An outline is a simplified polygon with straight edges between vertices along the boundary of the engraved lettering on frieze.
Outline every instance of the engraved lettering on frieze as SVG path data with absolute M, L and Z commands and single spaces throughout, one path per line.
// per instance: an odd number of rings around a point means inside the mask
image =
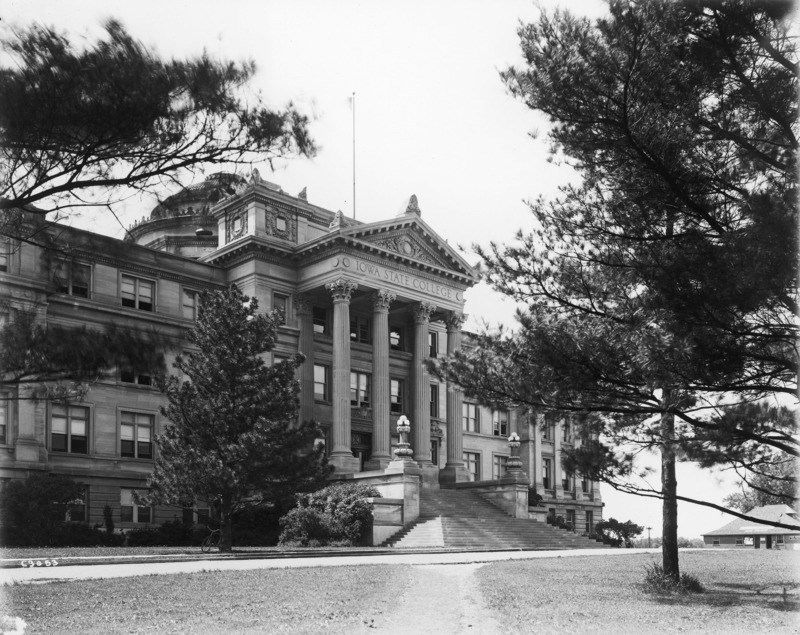
M 399 285 L 438 297 L 460 302 L 464 299 L 462 292 L 433 281 L 427 280 L 366 261 L 356 260 L 354 266 L 356 271 L 370 278 L 375 282 L 381 282 Z

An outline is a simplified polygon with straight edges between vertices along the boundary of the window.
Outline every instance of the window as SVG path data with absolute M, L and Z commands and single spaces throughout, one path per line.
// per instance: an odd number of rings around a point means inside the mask
M 479 432 L 479 412 L 477 404 L 463 402 L 462 407 L 462 427 L 465 432 Z
M 594 512 L 586 510 L 585 515 L 585 531 L 587 534 L 591 534 L 594 532 L 593 513 Z
M 720 540 L 718 539 L 712 539 L 712 546 L 719 546 L 720 544 Z
M 781 545 L 785 544 L 784 543 L 784 536 L 782 535 L 778 535 L 774 538 L 776 538 L 776 544 Z
M 10 270 L 11 247 L 11 242 L 9 238 L 5 237 L 0 237 L 0 272 L 6 272 Z
M 434 358 L 438 357 L 438 333 L 434 331 L 430 331 L 428 334 L 429 340 L 429 357 Z
M 123 274 L 121 277 L 121 290 L 122 306 L 134 308 L 145 311 L 154 311 L 155 282 L 150 281 Z
M 744 545 L 747 546 L 753 546 L 754 544 L 754 538 L 751 536 L 748 536 L 744 537 Z M 717 543 L 719 542 L 718 540 Z
M 128 368 L 120 370 L 120 381 L 124 383 L 131 383 L 146 386 L 153 386 L 153 376 L 148 372 L 142 372 Z
M 390 325 L 389 330 L 389 335 L 390 349 L 393 350 L 400 351 L 404 350 L 404 343 L 403 330 L 401 327 Z
M 370 323 L 369 319 L 361 316 L 351 316 L 350 321 L 350 338 L 352 342 L 355 342 L 367 344 L 371 342 Z
M 390 379 L 390 412 L 396 414 L 401 414 L 403 411 L 404 384 L 402 380 L 396 379 Z
M 51 451 L 67 453 L 88 454 L 88 407 L 53 404 L 51 415 Z
M 563 422 L 562 429 L 562 442 L 567 443 L 571 443 L 572 439 L 571 434 L 571 426 L 568 420 Z
M 582 493 L 588 493 L 592 491 L 591 488 L 591 481 L 585 476 L 583 476 L 581 482 Z
M 562 476 L 562 489 L 566 492 L 572 492 L 573 480 L 572 474 L 568 473 L 569 472 L 564 472 Z
M 9 399 L 8 395 L 0 393 L 0 445 L 5 445 L 8 441 L 9 408 L 10 399 Z
M 434 418 L 439 418 L 439 385 L 433 382 L 430 386 L 430 416 Z
M 288 296 L 284 294 L 276 293 L 273 296 L 273 309 L 279 312 L 279 324 L 286 324 L 288 304 Z
M 195 291 L 183 289 L 182 294 L 182 316 L 187 319 L 192 320 L 197 320 L 198 298 L 199 294 Z
M 554 437 L 554 428 L 555 424 L 553 415 L 547 413 L 544 418 L 544 425 L 542 429 L 542 439 L 552 441 Z
M 499 480 L 505 474 L 507 466 L 508 456 L 498 455 L 493 455 L 493 480 Z
M 314 396 L 315 400 L 325 401 L 329 401 L 329 369 L 327 366 L 319 365 L 314 365 Z
M 542 479 L 543 487 L 546 491 L 552 489 L 552 459 L 544 458 L 542 464 Z
M 462 458 L 467 471 L 470 475 L 472 481 L 480 481 L 480 454 L 471 452 L 463 452 Z
M 120 493 L 121 517 L 121 522 L 136 523 L 148 523 L 152 522 L 152 511 L 150 507 L 142 506 L 138 505 L 134 498 L 134 489 L 121 488 Z
M 314 306 L 312 309 L 312 320 L 314 333 L 329 335 L 328 316 L 327 310 L 323 307 Z
M 508 411 L 502 410 L 493 410 L 492 413 L 493 435 L 504 437 L 508 436 Z
M 67 505 L 65 520 L 69 522 L 87 522 L 87 493 L 85 485 L 79 497 L 69 502 Z
M 63 262 L 58 267 L 55 276 L 55 280 L 58 292 L 80 297 L 88 298 L 89 294 L 91 275 L 91 270 L 90 266 L 73 262 Z
M 358 372 L 351 372 L 351 381 L 350 396 L 351 406 L 356 407 L 369 407 L 371 403 L 371 375 Z
M 147 459 L 153 459 L 153 446 L 152 442 L 154 421 L 154 415 L 150 414 L 122 411 L 121 416 L 121 445 L 120 456 L 125 457 Z
M 735 543 L 738 546 L 740 546 L 744 544 L 743 541 L 743 537 L 737 537 Z
M 570 529 L 572 532 L 575 528 L 575 509 L 566 509 L 566 522 L 569 523 Z
M 439 462 L 438 460 L 439 454 L 438 448 L 439 446 L 438 441 L 434 439 L 435 440 L 431 440 L 431 461 L 433 465 L 438 466 Z

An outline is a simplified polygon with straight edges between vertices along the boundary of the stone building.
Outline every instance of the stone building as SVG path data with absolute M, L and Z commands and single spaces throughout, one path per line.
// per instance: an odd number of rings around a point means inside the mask
M 221 173 L 166 200 L 130 229 L 124 242 L 88 231 L 52 226 L 52 250 L 6 240 L 0 254 L 1 321 L 8 322 L 20 311 L 34 311 L 41 323 L 101 327 L 111 323 L 128 330 L 156 330 L 175 344 L 167 354 L 167 368 L 196 316 L 200 292 L 234 283 L 247 295 L 258 298 L 260 310 L 281 309 L 285 317 L 273 355 L 277 359 L 300 351 L 307 359 L 298 372 L 301 389 L 300 419 L 315 419 L 324 425 L 329 458 L 338 475 L 379 474 L 390 466 L 398 441 L 397 418 L 405 414 L 412 423 L 410 445 L 423 489 L 497 482 L 506 474 L 510 433 L 518 433 L 525 484 L 545 496 L 534 517 L 563 516 L 582 532 L 601 519 L 602 504 L 595 484 L 562 472 L 560 461 L 561 446 L 575 442 L 568 424 L 549 420 L 544 427 L 535 416 L 515 410 L 491 410 L 465 399 L 456 386 L 439 383 L 427 373 L 424 360 L 462 347 L 464 292 L 477 281 L 472 267 L 426 223 L 413 195 L 400 215 L 381 222 L 362 223 L 309 203 L 305 191 L 294 197 L 254 173 L 249 180 Z M 67 474 L 85 485 L 85 498 L 71 507 L 72 519 L 101 523 L 104 505 L 111 506 L 117 526 L 123 529 L 182 516 L 182 510 L 137 507 L 131 491 L 144 486 L 155 455 L 154 439 L 165 423 L 157 409 L 163 402 L 147 368 L 121 368 L 92 381 L 84 400 L 63 406 L 38 397 L 30 388 L 0 387 L 0 479 L 21 478 L 33 470 Z

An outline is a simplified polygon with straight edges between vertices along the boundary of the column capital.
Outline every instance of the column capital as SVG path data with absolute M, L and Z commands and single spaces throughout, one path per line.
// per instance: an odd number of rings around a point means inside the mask
M 386 290 L 380 289 L 372 295 L 373 306 L 376 311 L 388 311 L 391 303 L 395 301 L 396 295 Z
M 312 303 L 311 299 L 308 295 L 304 294 L 295 294 L 293 297 L 293 302 L 295 310 L 297 315 L 301 315 L 310 314 L 312 311 Z
M 467 317 L 467 315 L 465 314 L 455 312 L 451 312 L 445 319 L 446 326 L 448 332 L 456 332 L 460 331 L 463 324 Z
M 326 284 L 325 288 L 332 294 L 334 301 L 344 301 L 349 302 L 353 291 L 358 288 L 358 284 L 356 282 L 343 278 L 339 278 L 334 281 Z
M 428 323 L 431 315 L 436 308 L 435 305 L 423 302 L 412 305 L 411 310 L 415 323 L 420 324 Z

